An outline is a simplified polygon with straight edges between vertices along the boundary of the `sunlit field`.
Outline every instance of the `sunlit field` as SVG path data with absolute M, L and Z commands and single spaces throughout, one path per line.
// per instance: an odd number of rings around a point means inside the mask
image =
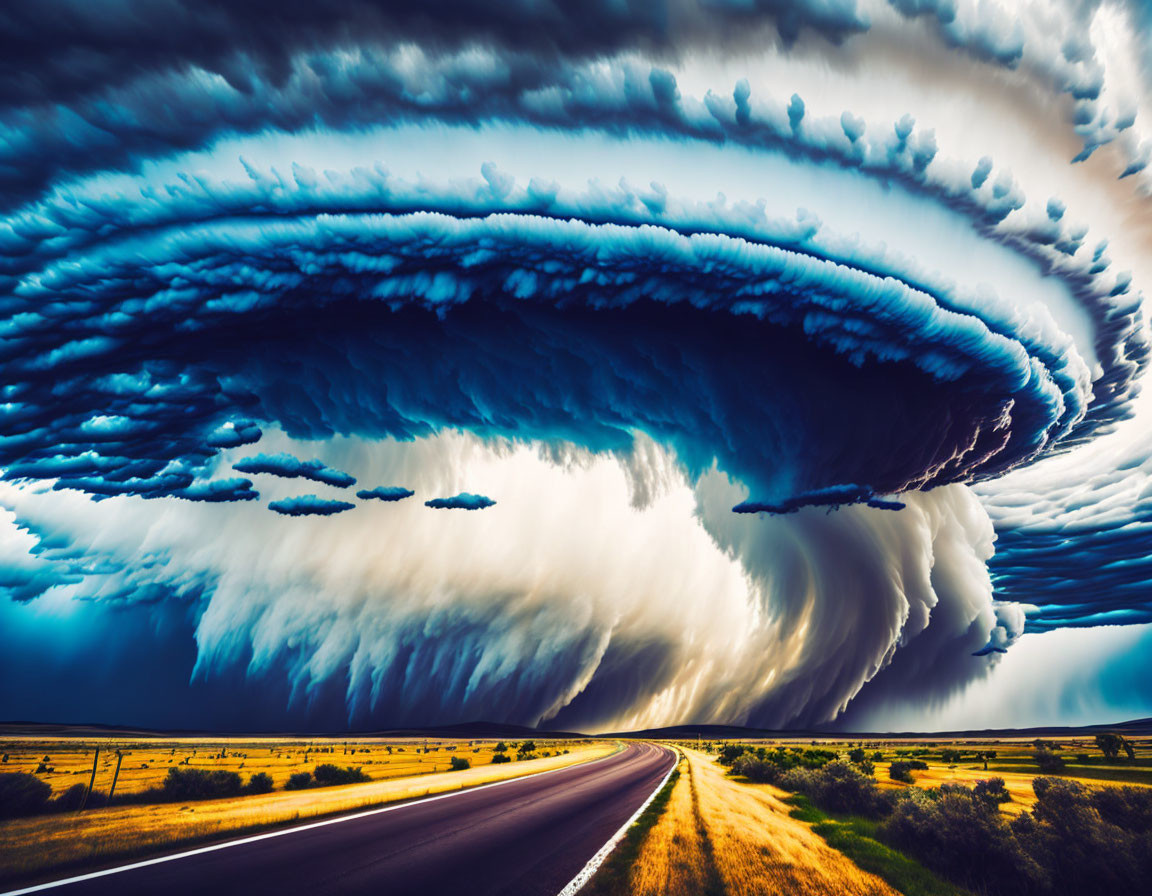
M 648 896 L 696 896 L 700 894 L 796 894 L 800 896 L 823 896 L 827 894 L 893 894 L 897 892 L 876 876 L 866 872 L 831 847 L 806 824 L 791 817 L 779 791 L 763 787 L 751 787 L 730 778 L 709 754 L 685 747 L 678 777 L 666 809 L 646 838 L 628 876 L 618 881 L 595 880 L 592 894 L 634 894 Z
M 1152 768 L 1152 739 L 1120 739 L 1099 744 L 1092 737 L 1040 739 L 699 741 L 674 743 L 683 755 L 677 780 L 626 869 L 608 865 L 592 884 L 595 895 L 648 894 L 899 893 L 909 896 L 959 896 L 972 892 L 1012 892 L 1013 882 L 988 883 L 1004 870 L 1032 858 L 1045 864 L 1040 892 L 1086 892 L 1049 859 L 1027 852 L 1037 817 L 1058 825 L 1065 809 L 1078 818 L 1067 835 L 1101 853 L 1097 863 L 1110 864 L 1108 849 L 1125 828 L 1138 831 Z M 963 839 L 972 872 L 933 853 L 932 843 L 941 842 L 945 856 L 960 852 Z M 1037 794 L 1055 782 L 1069 782 L 1071 794 L 1050 793 L 1046 811 Z M 1116 892 L 1133 892 L 1131 868 L 1116 868 Z M 825 770 L 792 776 L 780 770 L 790 767 Z M 1113 789 L 1117 798 L 1097 802 L 1090 795 Z M 903 792 L 911 805 L 891 802 Z M 1126 798 L 1118 788 L 1136 785 Z
M 63 809 L 0 821 L 0 881 L 42 877 L 213 838 L 389 803 L 554 769 L 608 755 L 619 747 L 615 742 L 536 740 L 532 754 L 517 752 L 522 742 L 487 740 L 349 740 L 256 738 L 147 740 L 15 738 L 0 746 L 7 758 L 0 771 L 30 773 L 49 784 L 58 800 L 78 783 L 87 786 L 96 759 L 94 791 L 85 810 Z M 238 773 L 246 788 L 253 775 L 269 774 L 273 789 L 266 793 L 245 793 L 224 799 L 163 799 L 163 786 L 171 768 Z M 322 764 L 362 770 L 368 781 L 359 783 L 286 789 L 291 776 L 312 772 Z M 116 784 L 112 805 L 104 804 L 115 776 Z M 508 761 L 493 763 L 499 745 Z M 120 750 L 120 776 L 114 775 Z

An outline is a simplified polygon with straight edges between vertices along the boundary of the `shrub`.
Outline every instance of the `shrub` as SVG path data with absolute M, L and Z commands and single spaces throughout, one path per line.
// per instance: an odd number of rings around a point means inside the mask
M 313 786 L 312 773 L 305 771 L 303 772 L 293 773 L 289 778 L 284 787 L 288 790 L 299 790 L 308 788 Z
M 527 753 L 523 752 L 518 752 L 516 757 L 517 761 L 524 761 L 533 760 L 539 758 L 536 753 L 531 752 Z
M 911 770 L 926 770 L 928 767 L 926 763 L 921 760 L 912 759 L 910 760 L 895 760 L 890 764 L 889 775 L 891 779 L 905 783 L 912 784 L 914 781 Z
M 783 788 L 800 792 L 806 795 L 820 808 L 828 812 L 876 817 L 884 813 L 888 803 L 878 789 L 874 780 L 849 763 L 841 760 L 834 760 L 819 769 L 796 768 L 785 771 L 779 778 L 779 783 Z
M 495 745 L 494 752 L 499 753 L 506 752 L 507 748 L 506 744 L 502 740 Z
M 1057 773 L 1065 769 L 1065 762 L 1063 758 L 1057 755 L 1045 746 L 1039 746 L 1033 752 L 1033 756 L 1039 767 L 1041 772 L 1048 774 Z
M 1011 795 L 1006 788 L 1004 778 L 995 777 L 977 782 L 972 789 L 974 797 L 984 801 L 994 808 L 1001 803 L 1012 801 Z
M 313 776 L 316 782 L 316 786 L 331 786 L 365 782 L 370 780 L 369 776 L 360 768 L 346 767 L 342 768 L 332 764 L 316 765 L 313 771 Z
M 14 817 L 42 812 L 47 809 L 51 788 L 47 783 L 42 781 L 31 774 L 23 773 L 2 773 L 0 777 L 0 817 Z
M 1015 893 L 1033 888 L 1044 878 L 1039 864 L 1021 849 L 1003 816 L 994 805 L 975 797 L 972 791 L 959 786 L 949 786 L 934 794 L 912 789 L 900 792 L 890 816 L 880 825 L 881 836 L 892 845 L 914 856 L 930 868 L 965 886 L 982 892 Z
M 1123 787 L 1105 787 L 1093 790 L 1091 794 L 1091 802 L 1103 819 L 1110 823 L 1134 832 L 1143 833 L 1152 832 L 1152 788 L 1125 786 Z
M 731 765 L 731 774 L 743 776 L 754 782 L 761 783 L 775 783 L 779 780 L 782 770 L 780 766 L 771 760 L 747 754 L 737 758 Z
M 470 762 L 467 758 L 456 756 L 452 756 L 450 762 L 450 769 L 456 771 L 467 769 L 471 767 Z
M 1146 892 L 1141 885 L 1152 878 L 1152 855 L 1149 851 L 1149 832 L 1128 827 L 1128 823 L 1141 824 L 1141 813 L 1129 818 L 1121 811 L 1112 817 L 1126 824 L 1118 824 L 1102 815 L 1095 804 L 1096 794 L 1077 782 L 1050 778 L 1036 778 L 1032 784 L 1038 800 L 1032 813 L 1023 815 L 1012 824 L 1013 831 L 1027 852 L 1036 857 L 1051 874 L 1051 891 L 1062 895 L 1101 893 L 1117 894 Z
M 724 744 L 720 749 L 718 759 L 720 764 L 728 766 L 732 765 L 736 759 L 745 753 L 747 748 L 743 745 L 737 744 Z
M 492 759 L 492 764 L 508 763 L 512 760 L 506 753 L 500 752 L 494 755 Z
M 865 760 L 867 755 L 864 749 L 857 747 L 849 751 L 848 757 L 851 762 L 859 764 Z
M 199 800 L 239 796 L 242 791 L 241 777 L 238 773 L 224 770 L 205 770 L 189 768 L 184 769 L 173 767 L 168 769 L 168 774 L 160 789 L 160 797 L 169 801 Z
M 272 792 L 274 788 L 273 780 L 269 774 L 261 772 L 251 775 L 245 791 L 250 794 L 263 794 Z

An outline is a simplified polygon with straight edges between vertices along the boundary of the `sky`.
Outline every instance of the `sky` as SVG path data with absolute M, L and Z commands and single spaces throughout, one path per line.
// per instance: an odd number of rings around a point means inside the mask
M 732 0 L 383 3 L 345 0 L 323 6 L 159 0 L 102 6 L 54 0 L 12 3 L 0 20 L 0 653 L 0 719 L 228 730 L 361 730 L 486 720 L 590 732 L 686 723 L 882 731 L 1091 724 L 1152 715 L 1152 395 L 1142 392 L 1150 349 L 1145 291 L 1152 267 L 1152 17 L 1138 0 Z

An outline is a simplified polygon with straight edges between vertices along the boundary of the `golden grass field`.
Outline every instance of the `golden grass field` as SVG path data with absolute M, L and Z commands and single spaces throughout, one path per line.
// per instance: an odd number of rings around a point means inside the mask
M 897 892 L 877 877 L 861 870 L 850 860 L 826 844 L 808 825 L 789 816 L 790 807 L 781 801 L 785 793 L 764 785 L 750 786 L 726 777 L 726 770 L 705 753 L 685 748 L 680 774 L 667 807 L 643 843 L 628 882 L 627 892 L 639 896 L 696 896 L 718 894 L 811 896 L 880 894 L 892 896 Z
M 262 772 L 270 774 L 277 790 L 283 787 L 291 773 L 309 770 L 320 763 L 359 767 L 375 781 L 447 770 L 452 756 L 462 756 L 475 765 L 490 764 L 497 740 L 391 740 L 377 739 L 361 741 L 191 738 L 165 741 L 102 739 L 9 739 L 0 744 L 0 748 L 10 759 L 0 766 L 0 772 L 34 772 L 43 763 L 51 770 L 37 775 L 51 786 L 55 796 L 78 783 L 88 784 L 96 746 L 100 748 L 94 790 L 107 792 L 112 782 L 117 760 L 116 749 L 124 753 L 116 788 L 118 795 L 137 793 L 161 784 L 171 766 L 239 772 L 244 778 Z M 537 743 L 541 751 L 571 748 L 571 744 L 548 744 L 542 741 Z
M 704 751 L 679 743 L 683 757 L 667 806 L 643 840 L 623 883 L 618 879 L 594 881 L 591 896 L 704 896 L 776 894 L 893 894 L 898 891 L 830 846 L 808 823 L 792 817 L 787 791 L 730 777 L 712 753 L 720 744 L 706 744 Z M 885 758 L 875 763 L 875 776 L 880 786 L 894 788 L 909 786 L 888 779 L 888 764 L 901 753 L 918 752 L 930 768 L 913 772 L 916 787 L 929 788 L 952 782 L 969 786 L 982 779 L 1002 777 L 1013 799 L 1000 807 L 1007 814 L 1017 814 L 1035 805 L 1032 780 L 1039 775 L 1030 740 L 1017 740 L 820 742 L 814 745 L 795 741 L 760 741 L 765 746 L 815 746 L 844 753 L 861 743 L 870 756 L 879 751 Z M 1090 786 L 1147 785 L 1152 742 L 1136 741 L 1137 762 L 1103 763 L 1093 741 L 1073 738 L 1049 739 L 1069 761 L 1065 776 Z M 946 763 L 939 757 L 942 749 L 963 749 L 970 755 L 962 761 Z M 997 752 L 987 763 L 970 757 L 973 750 Z M 962 892 L 946 882 L 940 892 Z M 1089 763 L 1078 762 L 1077 757 L 1087 753 Z
M 160 851 L 193 842 L 428 795 L 559 768 L 608 755 L 620 747 L 615 741 L 536 741 L 539 759 L 492 765 L 494 741 L 427 741 L 429 753 L 416 753 L 426 742 L 375 739 L 368 741 L 293 740 L 255 739 L 231 740 L 183 739 L 159 742 L 102 740 L 96 790 L 108 790 L 118 747 L 126 753 L 116 791 L 125 783 L 136 792 L 161 783 L 169 767 L 189 758 L 191 767 L 271 774 L 280 789 L 290 773 L 310 769 L 318 763 L 359 766 L 373 779 L 368 783 L 244 796 L 230 799 L 118 806 L 0 821 L 0 881 L 22 879 Z M 2 747 L 10 756 L 2 771 L 32 771 L 47 754 L 55 771 L 42 776 L 58 792 L 89 778 L 96 741 L 36 740 L 25 742 L 9 740 Z M 466 756 L 474 767 L 461 771 L 446 771 L 451 755 Z M 102 760 L 107 750 L 113 763 Z

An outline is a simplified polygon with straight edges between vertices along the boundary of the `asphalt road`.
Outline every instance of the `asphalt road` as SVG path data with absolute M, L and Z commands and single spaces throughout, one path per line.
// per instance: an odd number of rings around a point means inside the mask
M 407 804 L 388 811 L 317 827 L 308 828 L 53 887 L 48 892 L 71 896 L 146 894 L 150 896 L 227 896 L 231 894 L 290 896 L 386 896 L 456 894 L 508 894 L 512 896 L 555 896 L 645 801 L 672 766 L 675 755 L 665 747 L 635 743 L 608 758 L 483 789 L 461 791 L 445 799 Z

